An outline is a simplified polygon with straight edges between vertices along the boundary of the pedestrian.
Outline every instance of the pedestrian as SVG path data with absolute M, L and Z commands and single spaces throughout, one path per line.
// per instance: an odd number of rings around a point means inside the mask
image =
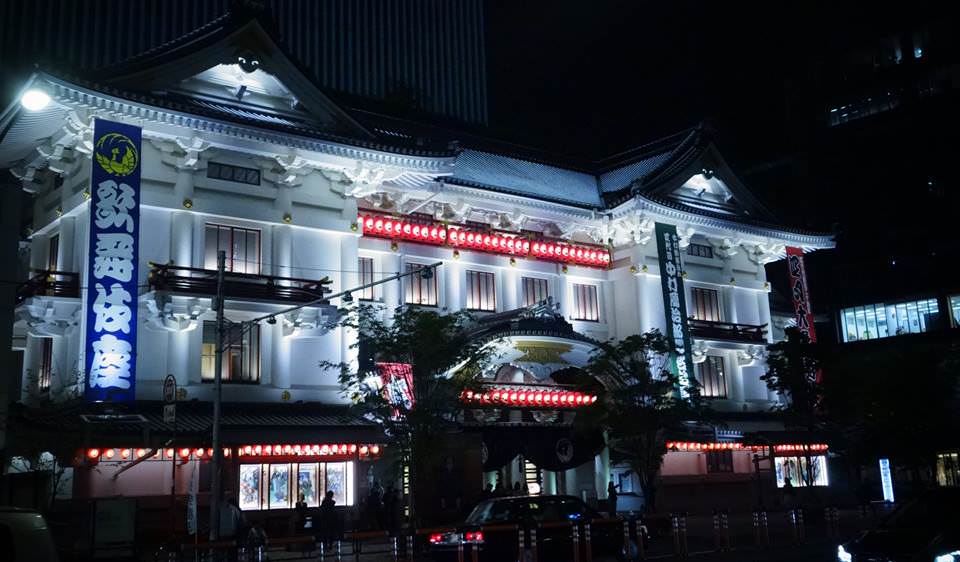
M 242 538 L 245 530 L 245 519 L 243 514 L 240 510 L 234 497 L 228 496 L 221 502 L 219 516 L 219 536 L 221 540 L 228 540 L 235 541 Z
M 487 483 L 485 487 L 482 491 L 480 496 L 481 500 L 491 499 L 494 495 L 494 491 L 493 484 Z
M 267 536 L 263 527 L 262 522 L 258 520 L 253 523 L 248 533 L 247 532 L 246 544 L 248 548 L 255 552 L 261 548 L 265 548 L 267 543 Z
M 375 481 L 368 493 L 367 502 L 368 526 L 372 529 L 382 529 L 385 525 L 383 510 L 383 506 L 384 490 L 378 481 Z
M 334 510 L 335 503 L 333 491 L 327 491 L 324 500 L 321 502 L 319 511 L 320 533 L 320 539 L 327 548 L 332 547 L 333 543 L 336 539 L 339 533 L 335 509 Z
M 512 495 L 517 496 L 521 495 L 521 487 L 520 482 L 515 482 L 512 489 L 514 494 Z
M 608 498 L 608 512 L 610 517 L 612 518 L 616 517 L 617 513 L 618 490 L 617 492 L 618 485 L 617 485 L 611 480 L 608 484 L 607 490 Z
M 398 510 L 400 501 L 397 491 L 392 484 L 389 483 L 384 495 L 384 506 L 386 529 L 392 532 L 398 527 Z
M 796 490 L 793 484 L 791 476 L 786 476 L 784 480 L 783 494 L 784 500 L 784 504 L 788 507 L 793 508 L 796 492 Z

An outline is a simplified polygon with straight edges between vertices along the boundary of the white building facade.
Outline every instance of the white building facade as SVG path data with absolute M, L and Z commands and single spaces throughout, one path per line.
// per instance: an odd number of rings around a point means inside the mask
M 41 91 L 51 99 L 41 108 L 12 107 L 4 116 L 0 159 L 35 197 L 29 259 L 37 277 L 21 288 L 13 346 L 23 352 L 21 400 L 26 405 L 82 399 L 88 358 L 84 356 L 87 307 L 93 119 L 106 119 L 142 128 L 135 401 L 122 410 L 159 436 L 165 431 L 158 406 L 167 375 L 175 377 L 179 401 L 200 412 L 211 399 L 214 349 L 212 287 L 217 250 L 226 250 L 228 278 L 225 315 L 234 324 L 277 312 L 276 319 L 234 334 L 225 354 L 223 398 L 237 414 L 281 407 L 319 417 L 348 404 L 334 372 L 321 367 L 321 362 L 356 362 L 355 334 L 328 327 L 342 301 L 310 305 L 285 314 L 287 308 L 424 265 L 442 262 L 433 279 L 413 277 L 353 293 L 353 297 L 382 303 L 386 311 L 409 304 L 444 312 L 470 309 L 481 319 L 551 301 L 570 332 L 505 331 L 499 336 L 514 352 L 484 384 L 513 384 L 531 390 L 563 385 L 552 374 L 584 365 L 593 343 L 667 327 L 655 229 L 657 222 L 673 226 L 679 234 L 695 376 L 715 410 L 742 416 L 766 412 L 780 400 L 763 382 L 765 345 L 773 341 L 765 264 L 782 259 L 787 245 L 810 251 L 833 246 L 830 236 L 780 227 L 728 168 L 704 128 L 687 131 L 613 159 L 588 166 L 536 159 L 468 139 L 451 146 L 452 135 L 433 138 L 341 109 L 317 90 L 253 20 L 193 46 L 175 44 L 88 81 L 38 72 L 22 88 Z M 314 478 L 342 479 L 347 506 L 362 496 L 359 450 L 381 445 L 374 429 L 363 423 L 308 421 L 302 427 L 257 417 L 227 427 L 227 444 L 239 456 L 247 445 L 337 446 L 329 467 L 308 449 L 268 453 Z M 603 446 L 590 461 L 566 470 L 541 470 L 536 477 L 543 490 L 603 498 L 616 462 Z M 122 458 L 164 446 L 137 433 L 114 442 L 88 417 L 83 447 L 98 447 L 97 461 L 106 466 Z M 481 427 L 569 427 L 570 416 L 504 410 L 466 420 Z M 297 489 L 275 498 L 265 481 L 275 476 L 261 454 L 246 453 L 264 468 L 236 468 L 240 488 L 256 473 L 262 509 L 289 507 Z M 664 474 L 706 474 L 709 470 L 670 453 Z M 747 431 L 771 428 L 748 420 L 714 440 L 736 442 Z M 205 446 L 201 424 L 183 459 L 201 463 Z M 496 471 L 509 483 L 527 478 L 521 465 L 511 461 Z M 116 493 L 119 488 L 87 483 L 89 495 Z M 158 480 L 144 495 L 170 487 L 158 470 Z M 735 472 L 751 472 L 752 464 L 738 459 Z M 463 233 L 483 242 L 460 241 Z

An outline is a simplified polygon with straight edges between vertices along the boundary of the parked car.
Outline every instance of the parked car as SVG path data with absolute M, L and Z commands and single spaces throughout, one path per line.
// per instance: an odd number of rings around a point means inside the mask
M 518 531 L 511 529 L 497 529 L 498 526 L 519 525 L 524 528 L 535 529 L 539 548 L 539 560 L 573 560 L 573 532 L 570 525 L 551 525 L 559 523 L 575 523 L 579 524 L 590 523 L 592 552 L 597 555 L 615 556 L 624 560 L 623 527 L 617 522 L 603 521 L 604 515 L 591 508 L 578 498 L 571 496 L 517 496 L 483 500 L 475 507 L 462 524 L 448 531 L 434 533 L 429 536 L 429 552 L 435 561 L 456 560 L 460 542 L 467 549 L 479 546 L 479 560 L 486 562 L 500 562 L 517 559 L 519 540 Z M 636 545 L 632 542 L 627 546 L 631 555 L 636 554 Z M 581 537 L 580 546 L 582 559 L 586 541 Z M 525 535 L 525 544 L 530 545 L 530 532 Z
M 36 511 L 20 508 L 0 506 L 0 559 L 11 562 L 57 562 L 58 558 L 55 546 L 46 522 L 42 515 Z
M 856 562 L 876 560 L 938 562 L 960 562 L 960 509 L 960 488 L 938 488 L 902 505 L 896 509 L 874 529 L 864 532 L 856 538 L 837 547 L 837 562 Z

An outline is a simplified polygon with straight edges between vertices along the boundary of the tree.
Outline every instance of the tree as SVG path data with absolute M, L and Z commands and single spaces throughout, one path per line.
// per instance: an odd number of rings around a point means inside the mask
M 415 520 L 415 489 L 418 476 L 433 464 L 439 451 L 435 445 L 438 439 L 459 427 L 457 417 L 460 411 L 459 395 L 486 363 L 490 353 L 470 334 L 471 315 L 463 312 L 442 315 L 435 312 L 414 307 L 400 307 L 390 316 L 386 316 L 381 308 L 369 305 L 358 305 L 344 317 L 341 323 L 346 329 L 356 330 L 361 356 L 360 367 L 343 364 L 324 364 L 340 369 L 340 383 L 359 414 L 381 424 L 391 439 L 396 460 L 407 463 L 410 471 L 410 519 Z M 410 365 L 412 372 L 411 404 L 391 403 L 384 396 L 375 367 L 376 362 L 401 363 Z
M 813 430 L 818 426 L 818 410 L 821 397 L 821 391 L 817 379 L 817 374 L 821 368 L 820 352 L 817 344 L 810 342 L 808 336 L 793 326 L 785 331 L 786 339 L 768 346 L 767 372 L 759 378 L 764 381 L 769 389 L 777 392 L 787 398 L 786 402 L 775 407 L 783 414 L 788 425 Z
M 578 414 L 577 423 L 591 427 L 600 427 L 606 431 L 610 447 L 625 455 L 631 468 L 638 476 L 648 511 L 654 511 L 659 473 L 667 450 L 666 443 L 670 435 L 688 431 L 688 422 L 700 419 L 704 410 L 698 386 L 693 381 L 688 390 L 690 396 L 681 398 L 677 391 L 678 379 L 673 373 L 662 367 L 664 358 L 672 351 L 671 343 L 658 331 L 654 330 L 647 333 L 601 344 L 583 370 L 607 385 L 608 392 L 602 401 Z

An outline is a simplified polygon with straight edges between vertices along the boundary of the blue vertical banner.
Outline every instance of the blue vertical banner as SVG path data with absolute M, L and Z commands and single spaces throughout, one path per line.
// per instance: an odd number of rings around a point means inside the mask
M 87 301 L 85 356 L 87 366 L 85 392 L 86 400 L 94 402 L 125 402 L 134 400 L 137 331 L 138 266 L 141 172 L 141 128 L 96 118 L 94 129 L 91 182 L 89 258 L 87 276 Z
M 689 395 L 690 372 L 693 368 L 692 355 L 683 284 L 683 270 L 679 237 L 674 225 L 655 223 L 655 230 L 660 266 L 660 272 L 666 320 L 666 336 L 674 348 L 672 364 L 674 374 L 677 378 L 679 396 L 686 399 Z

